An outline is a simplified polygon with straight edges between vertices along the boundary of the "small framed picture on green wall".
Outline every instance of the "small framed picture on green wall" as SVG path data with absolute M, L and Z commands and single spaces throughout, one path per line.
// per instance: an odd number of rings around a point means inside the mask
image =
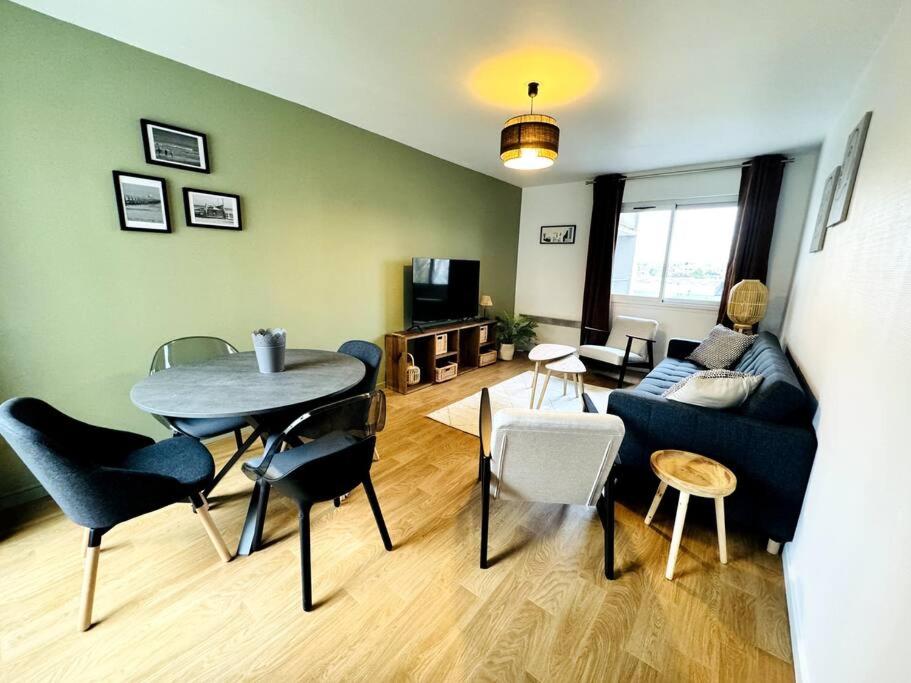
M 121 230 L 151 232 L 171 232 L 166 185 L 165 179 L 120 171 L 113 171 L 115 194 Z
M 238 195 L 184 187 L 183 192 L 186 221 L 188 226 L 197 227 L 236 230 L 242 230 L 240 206 L 240 199 Z
M 203 133 L 145 119 L 140 120 L 144 150 L 147 163 L 173 167 L 196 172 L 207 173 L 211 171 L 208 153 L 207 136 Z

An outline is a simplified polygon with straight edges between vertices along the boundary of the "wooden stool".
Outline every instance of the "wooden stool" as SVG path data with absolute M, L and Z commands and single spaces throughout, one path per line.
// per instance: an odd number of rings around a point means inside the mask
M 535 365 L 529 407 L 530 409 L 534 407 L 534 401 L 538 379 L 539 369 L 541 362 L 551 361 L 571 355 L 575 352 L 575 348 L 570 346 L 558 344 L 551 344 L 547 343 L 537 345 L 530 351 L 528 356 L 529 360 L 534 361 Z
M 682 535 L 688 502 L 690 495 L 714 499 L 715 505 L 720 560 L 722 564 L 727 564 L 726 537 L 724 515 L 724 498 L 736 489 L 736 477 L 729 469 L 717 462 L 701 455 L 679 450 L 662 450 L 652 453 L 650 460 L 652 469 L 661 482 L 645 519 L 646 526 L 650 524 L 668 485 L 676 489 L 680 492 L 665 577 L 672 581 Z
M 545 365 L 547 371 L 542 391 L 539 398 L 537 408 L 540 409 L 542 405 L 550 378 L 552 373 L 562 373 L 563 377 L 563 395 L 566 396 L 566 388 L 569 376 L 572 376 L 572 380 L 575 387 L 576 397 L 579 398 L 584 391 L 583 375 L 586 371 L 586 367 L 577 356 L 572 355 Z

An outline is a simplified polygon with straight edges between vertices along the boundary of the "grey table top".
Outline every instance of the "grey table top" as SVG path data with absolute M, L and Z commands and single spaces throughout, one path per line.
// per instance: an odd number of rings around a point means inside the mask
M 131 390 L 130 398 L 137 407 L 149 413 L 170 417 L 195 418 L 211 418 L 261 415 L 299 404 L 327 397 L 354 387 L 365 376 L 365 366 L 360 360 L 348 355 L 329 351 L 288 349 L 286 353 L 285 372 L 265 374 L 259 372 L 254 352 L 242 352 L 199 363 L 177 366 L 153 374 L 137 383 Z

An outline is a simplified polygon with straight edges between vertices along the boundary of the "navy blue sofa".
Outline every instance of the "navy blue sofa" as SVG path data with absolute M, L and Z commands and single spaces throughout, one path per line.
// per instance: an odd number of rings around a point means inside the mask
M 606 412 L 622 417 L 627 433 L 618 454 L 625 470 L 650 471 L 649 458 L 653 451 L 672 448 L 691 451 L 713 458 L 730 468 L 738 478 L 737 489 L 725 502 L 726 517 L 732 523 L 759 531 L 780 544 L 793 538 L 816 450 L 816 438 L 811 422 L 812 399 L 801 384 L 774 334 L 762 331 L 754 344 L 732 369 L 762 375 L 765 379 L 742 407 L 729 410 L 708 409 L 661 398 L 663 391 L 679 380 L 705 368 L 684 359 L 700 342 L 672 338 L 668 348 L 668 357 L 652 370 L 635 388 L 612 391 Z

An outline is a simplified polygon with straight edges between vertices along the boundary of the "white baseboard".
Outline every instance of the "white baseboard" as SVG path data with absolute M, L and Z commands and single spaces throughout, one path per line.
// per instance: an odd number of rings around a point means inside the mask
M 48 495 L 40 484 L 34 484 L 34 485 L 15 491 L 0 496 L 0 510 L 12 508 L 43 497 Z
M 810 683 L 811 678 L 806 670 L 806 659 L 803 655 L 803 642 L 801 589 L 796 571 L 791 564 L 790 543 L 785 543 L 782 553 L 782 557 L 784 580 L 789 622 L 789 628 L 791 640 L 792 657 L 795 675 L 796 683 Z

